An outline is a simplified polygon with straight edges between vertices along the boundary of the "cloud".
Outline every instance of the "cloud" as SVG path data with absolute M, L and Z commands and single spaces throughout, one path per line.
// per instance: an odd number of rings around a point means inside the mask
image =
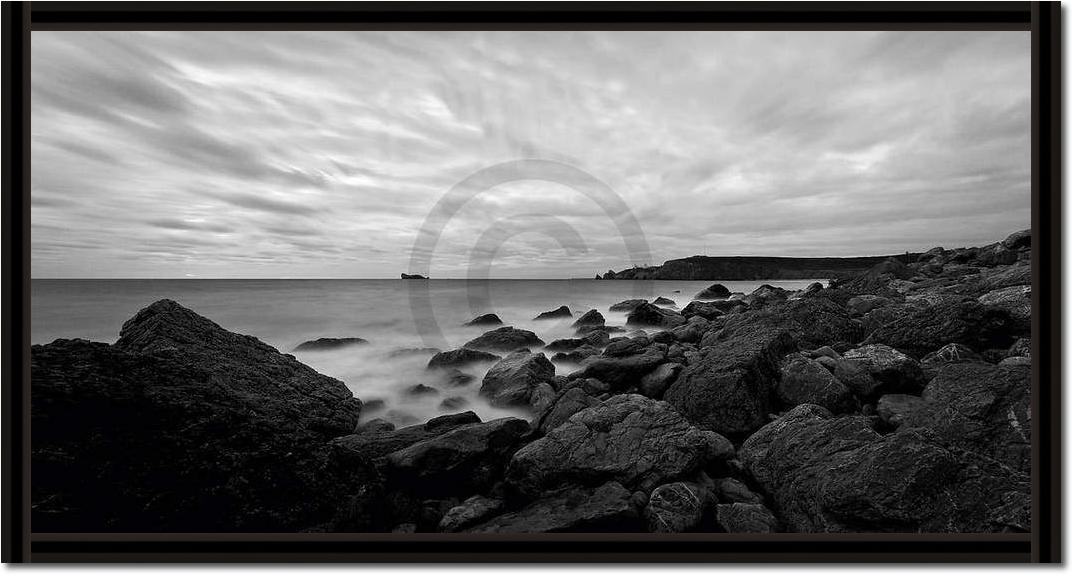
M 434 276 L 465 277 L 482 237 L 499 234 L 489 273 L 506 277 L 589 276 L 598 271 L 692 255 L 866 255 L 993 242 L 1030 224 L 1030 44 L 1025 32 L 35 32 L 31 40 L 32 273 L 36 277 L 79 276 L 394 277 L 406 268 L 421 225 L 442 196 L 467 176 L 501 162 L 533 157 L 567 163 L 606 183 L 630 210 L 611 214 L 576 189 L 527 177 L 495 187 L 461 206 L 445 224 L 431 257 Z M 566 253 L 555 240 L 568 237 L 587 246 L 585 253 Z M 503 236 L 502 221 L 525 223 Z M 622 227 L 631 213 L 641 229 Z M 629 252 L 642 241 L 652 252 Z

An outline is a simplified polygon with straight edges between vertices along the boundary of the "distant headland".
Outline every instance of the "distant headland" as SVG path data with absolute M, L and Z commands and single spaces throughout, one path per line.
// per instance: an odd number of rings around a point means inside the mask
M 914 261 L 920 254 L 907 253 L 889 256 L 804 258 L 800 257 L 721 256 L 717 257 L 698 255 L 686 258 L 669 260 L 659 266 L 635 267 L 619 271 L 611 270 L 601 275 L 596 274 L 595 279 L 614 280 L 778 280 L 832 278 L 859 273 L 889 259 L 896 259 L 906 264 Z
M 401 279 L 405 280 L 408 279 L 421 280 L 428 279 L 427 277 L 417 274 L 412 274 L 401 273 Z

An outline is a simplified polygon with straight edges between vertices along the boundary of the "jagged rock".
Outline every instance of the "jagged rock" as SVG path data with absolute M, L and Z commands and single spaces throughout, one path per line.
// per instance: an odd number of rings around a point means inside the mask
M 599 311 L 595 309 L 591 309 L 585 313 L 572 324 L 573 327 L 592 326 L 605 325 L 605 319 Z
M 562 339 L 558 339 L 548 344 L 545 348 L 548 351 L 569 351 L 577 349 L 583 346 L 599 347 L 604 346 L 608 343 L 610 338 L 608 333 L 604 331 L 592 331 L 581 337 Z
M 365 339 L 354 337 L 346 338 L 320 338 L 303 342 L 294 348 L 294 352 L 325 351 L 336 350 L 352 346 L 365 344 L 369 343 Z
M 375 418 L 377 419 L 372 419 L 358 426 L 355 430 L 355 434 L 388 432 L 393 431 L 396 429 L 395 425 L 381 418 Z
M 479 326 L 502 325 L 503 321 L 494 313 L 487 313 L 479 316 L 466 323 L 465 326 Z
M 694 301 L 689 303 L 681 312 L 682 316 L 689 318 L 695 316 L 699 316 L 709 320 L 713 320 L 737 308 L 746 307 L 742 300 L 723 300 L 721 301 Z
M 1014 322 L 1014 329 L 1025 335 L 1030 334 L 1031 328 L 1031 285 L 1013 286 L 990 291 L 977 299 L 981 304 L 1006 311 Z
M 471 411 L 438 417 L 432 419 L 423 424 L 410 426 L 387 432 L 351 434 L 334 439 L 331 444 L 340 459 L 351 460 L 364 459 L 373 460 L 421 441 L 429 439 L 464 425 L 480 422 L 479 417 Z
M 723 478 L 715 481 L 715 490 L 718 500 L 725 503 L 732 503 L 737 502 L 753 504 L 762 504 L 764 501 L 762 496 L 754 492 L 746 485 L 739 480 L 732 478 Z
M 487 520 L 503 510 L 504 504 L 502 500 L 478 495 L 474 495 L 459 505 L 448 510 L 439 523 L 437 530 L 445 533 L 459 532 L 473 525 Z
M 492 405 L 501 407 L 530 406 L 534 392 L 539 385 L 545 383 L 550 384 L 555 374 L 554 365 L 541 353 L 531 353 L 527 351 L 518 351 L 507 356 L 493 366 L 485 375 L 479 392 L 481 396 L 487 398 Z
M 924 376 L 928 380 L 934 377 L 938 370 L 946 364 L 956 362 L 982 362 L 983 360 L 981 356 L 965 346 L 957 343 L 950 343 L 938 350 L 928 354 L 920 361 Z
M 465 366 L 470 364 L 486 362 L 494 362 L 500 360 L 500 356 L 485 352 L 466 348 L 459 349 L 438 353 L 431 358 L 428 364 L 428 369 L 458 367 Z
M 1026 357 L 1018 356 L 1016 357 L 1007 357 L 1001 360 L 998 364 L 1001 366 L 1006 367 L 1021 366 L 1030 368 L 1032 363 L 1031 357 Z
M 652 303 L 656 305 L 672 306 L 676 306 L 676 303 L 672 300 L 661 296 L 654 299 Z
M 1008 249 L 1025 249 L 1031 247 L 1031 230 L 1029 229 L 1012 233 L 1001 242 L 1003 246 Z
M 610 311 L 617 312 L 630 312 L 638 306 L 647 302 L 645 299 L 630 299 L 611 305 L 609 308 Z
M 665 391 L 676 378 L 683 367 L 680 363 L 662 363 L 653 371 L 642 377 L 640 381 L 639 388 L 640 393 L 654 399 L 661 399 Z
M 556 395 L 556 390 L 552 384 L 546 382 L 540 384 L 533 390 L 530 398 L 529 405 L 533 412 L 539 413 L 545 410 L 555 401 Z
M 778 399 L 787 407 L 793 407 L 802 404 L 814 404 L 822 406 L 835 413 L 845 413 L 854 411 L 858 406 L 851 390 L 840 382 L 829 370 L 818 363 L 799 354 L 788 355 L 782 364 L 780 378 L 775 388 Z
M 652 491 L 644 515 L 647 520 L 649 532 L 676 533 L 693 531 L 700 526 L 705 511 L 710 505 L 710 497 L 708 491 L 697 484 L 686 482 L 675 482 L 659 486 Z
M 936 305 L 908 309 L 895 321 L 884 324 L 873 331 L 867 341 L 871 343 L 883 343 L 915 357 L 921 357 L 949 343 L 962 343 L 977 351 L 993 348 L 1006 348 L 1013 342 L 1014 321 L 1005 310 L 987 306 L 973 300 L 943 302 Z
M 631 499 L 631 493 L 617 482 L 609 482 L 596 488 L 569 488 L 534 502 L 518 511 L 500 515 L 467 530 L 473 533 L 498 532 L 530 533 L 549 532 L 632 532 L 644 531 L 637 509 Z
M 626 325 L 647 326 L 666 328 L 670 328 L 679 326 L 685 324 L 686 320 L 681 314 L 668 309 L 664 309 L 650 303 L 643 303 L 634 308 L 628 315 Z
M 846 306 L 851 315 L 857 317 L 862 316 L 877 308 L 880 308 L 891 303 L 890 299 L 875 295 L 860 295 L 850 298 Z
M 598 405 L 600 401 L 589 394 L 581 387 L 573 387 L 563 391 L 556 396 L 553 402 L 538 415 L 534 423 L 535 428 L 541 433 L 545 434 L 558 427 L 573 415 L 587 408 Z
M 523 436 L 529 432 L 530 426 L 526 421 L 514 418 L 504 418 L 482 423 L 473 423 L 461 426 L 393 452 L 385 456 L 386 468 L 385 472 L 389 483 L 428 497 L 467 495 L 484 491 L 500 478 L 503 469 L 520 444 Z
M 720 284 L 714 284 L 702 290 L 694 296 L 694 299 L 699 300 L 724 299 L 730 296 L 731 293 L 728 288 Z
M 1016 340 L 1007 352 L 1007 357 L 1031 357 L 1031 339 L 1024 337 Z
M 554 354 L 551 358 L 552 363 L 581 363 L 586 359 L 593 356 L 598 356 L 600 353 L 599 349 L 587 345 L 568 352 L 559 352 Z
M 775 302 L 760 310 L 728 315 L 725 317 L 722 334 L 717 335 L 719 339 L 730 339 L 737 333 L 758 330 L 786 330 L 804 348 L 812 348 L 841 342 L 854 343 L 863 337 L 863 329 L 859 321 L 853 319 L 845 308 L 830 299 L 823 297 L 814 297 L 781 303 Z
M 943 447 L 921 432 L 904 430 L 884 436 L 873 430 L 867 418 L 855 416 L 833 417 L 827 410 L 814 405 L 801 405 L 747 438 L 738 453 L 745 468 L 766 492 L 770 493 L 789 532 L 997 532 L 1028 529 L 1030 522 L 1030 493 L 1028 477 L 978 455 Z
M 753 307 L 759 307 L 777 301 L 782 301 L 787 299 L 789 295 L 788 291 L 784 289 L 772 286 L 768 284 L 764 284 L 757 288 L 742 300 Z
M 666 345 L 652 344 L 645 338 L 612 340 L 600 356 L 586 359 L 579 370 L 569 374 L 570 379 L 596 378 L 615 388 L 621 389 L 637 385 L 641 378 L 665 360 L 666 354 Z
M 545 493 L 567 485 L 593 485 L 611 480 L 646 491 L 659 484 L 689 476 L 709 463 L 733 457 L 733 448 L 729 441 L 716 433 L 695 428 L 665 403 L 637 395 L 615 395 L 601 404 L 576 413 L 544 437 L 525 446 L 515 454 L 507 469 L 506 481 L 520 493 L 529 497 L 538 497 Z
M 916 393 L 922 390 L 924 383 L 924 377 L 919 362 L 889 346 L 878 344 L 871 344 L 847 351 L 835 369 L 835 376 L 858 396 L 868 399 L 889 393 Z M 853 372 L 851 377 L 846 375 L 850 363 L 860 367 L 868 376 L 858 376 L 858 372 Z
M 771 511 L 761 504 L 736 502 L 727 504 L 718 504 L 716 508 L 716 521 L 727 533 L 759 533 L 763 534 L 780 532 L 779 521 Z
M 530 347 L 542 347 L 545 343 L 531 331 L 506 326 L 487 332 L 465 343 L 463 347 L 473 349 L 510 352 Z
M 685 367 L 664 395 L 665 399 L 695 425 L 733 437 L 744 436 L 765 424 L 771 411 L 771 393 L 778 376 L 778 363 L 783 356 L 797 349 L 794 341 L 784 329 L 760 328 L 751 330 L 743 329 L 730 339 L 719 341 L 707 348 L 702 356 Z
M 34 479 L 30 493 L 31 517 L 36 532 L 88 532 L 293 531 L 314 527 L 330 528 L 349 501 L 374 499 L 381 483 L 374 469 L 364 463 L 340 464 L 326 444 L 333 436 L 354 432 L 362 407 L 342 382 L 319 373 L 253 337 L 233 333 L 173 301 L 162 300 L 149 305 L 124 324 L 116 345 L 61 339 L 47 345 L 33 345 L 30 356 L 32 441 L 30 457 Z M 371 510 L 364 514 L 362 528 L 378 528 Z
M 925 402 L 921 397 L 903 394 L 888 394 L 879 398 L 876 407 L 876 413 L 884 424 L 891 428 L 896 428 L 901 426 L 907 417 L 921 408 Z
M 925 428 L 933 432 L 940 443 L 946 446 L 965 449 L 990 457 L 1016 470 L 1027 473 L 1030 468 L 1031 436 L 1030 389 L 1030 366 L 997 366 L 981 363 L 955 363 L 943 366 L 923 392 L 924 404 L 906 416 L 900 429 Z
M 543 312 L 537 315 L 533 320 L 547 320 L 554 319 L 571 318 L 572 314 L 568 306 L 563 305 L 556 309 L 551 311 Z

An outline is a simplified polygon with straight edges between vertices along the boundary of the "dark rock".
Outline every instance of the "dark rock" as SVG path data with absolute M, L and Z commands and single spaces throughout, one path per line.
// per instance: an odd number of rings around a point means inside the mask
M 876 407 L 876 412 L 882 422 L 889 428 L 896 428 L 902 425 L 906 417 L 923 407 L 925 401 L 921 397 L 912 395 L 900 394 L 887 394 L 879 398 Z
M 401 273 L 401 279 L 407 280 L 423 280 L 428 278 L 419 274 L 411 274 Z
M 904 430 L 884 436 L 874 431 L 868 418 L 851 416 L 835 417 L 821 407 L 802 404 L 749 437 L 739 450 L 740 461 L 761 487 L 773 496 L 780 515 L 790 532 L 998 532 L 1028 529 L 1030 522 L 1030 494 L 1028 477 L 972 453 L 947 449 L 933 442 L 925 433 Z
M 731 293 L 728 288 L 720 284 L 714 284 L 702 290 L 694 296 L 694 299 L 699 300 L 724 299 L 728 297 Z
M 978 300 L 981 304 L 1006 311 L 1014 322 L 1014 327 L 1020 334 L 1029 335 L 1031 331 L 1031 317 L 1032 313 L 1031 286 L 1012 286 L 991 291 L 979 297 Z
M 643 338 L 614 340 L 604 349 L 602 356 L 587 358 L 581 365 L 581 369 L 570 374 L 569 379 L 596 378 L 616 389 L 624 389 L 639 384 L 641 378 L 665 360 L 666 354 L 666 345 L 652 345 L 649 340 Z
M 381 410 L 386 409 L 386 402 L 382 399 L 372 399 L 364 402 L 362 409 L 362 414 L 367 414 Z
M 940 443 L 946 446 L 964 449 L 992 458 L 1016 470 L 1027 473 L 1030 468 L 1031 433 L 1030 392 L 1030 366 L 997 366 L 980 363 L 955 363 L 944 366 L 927 386 L 922 395 L 925 404 L 905 417 L 900 429 L 925 428 L 933 432 Z
M 422 384 L 417 384 L 407 388 L 404 392 L 408 395 L 413 396 L 432 395 L 439 394 L 439 390 Z
M 718 504 L 716 508 L 716 521 L 727 533 L 758 533 L 763 534 L 780 532 L 780 525 L 778 520 L 771 511 L 761 504 L 735 502 L 727 504 Z
M 1003 246 L 1008 249 L 1025 249 L 1031 247 L 1031 229 L 1016 232 L 1011 234 L 1001 242 Z
M 1007 357 L 1001 360 L 998 364 L 1001 366 L 1006 367 L 1021 366 L 1030 368 L 1032 363 L 1031 357 L 1015 356 L 1017 357 Z
M 753 504 L 763 504 L 763 497 L 749 489 L 749 487 L 739 480 L 732 478 L 723 478 L 715 481 L 714 487 L 719 501 L 726 503 L 732 503 L 737 502 Z
M 445 398 L 439 405 L 440 410 L 454 411 L 465 407 L 469 405 L 469 400 L 463 397 L 456 396 Z
M 1007 357 L 1031 357 L 1031 338 L 1021 338 L 1016 340 L 1007 352 Z
M 962 343 L 977 351 L 993 348 L 1006 348 L 1012 343 L 1015 329 L 1014 321 L 1005 310 L 987 306 L 973 300 L 953 301 L 906 311 L 898 320 L 879 326 L 866 341 L 873 343 L 883 343 L 915 357 L 921 357 L 949 343 Z
M 758 307 L 773 302 L 787 299 L 789 295 L 788 291 L 784 289 L 772 286 L 768 284 L 764 284 L 757 288 L 742 300 L 751 306 Z
M 480 390 L 480 395 L 488 400 L 492 405 L 502 407 L 526 407 L 530 406 L 534 390 L 542 383 L 550 383 L 555 374 L 554 365 L 541 353 L 534 354 L 527 351 L 520 351 L 509 355 L 493 366 L 484 377 Z
M 700 525 L 706 509 L 710 506 L 711 501 L 708 492 L 697 484 L 686 482 L 675 482 L 659 486 L 652 491 L 644 513 L 650 532 L 674 533 L 695 531 Z
M 465 326 L 479 326 L 502 325 L 503 321 L 494 313 L 487 313 L 479 316 L 466 323 Z
M 557 395 L 552 403 L 537 416 L 534 425 L 539 432 L 545 434 L 561 425 L 573 415 L 587 408 L 598 405 L 600 402 L 580 387 L 574 387 L 563 391 Z
M 656 485 L 690 475 L 711 462 L 733 457 L 733 447 L 725 438 L 715 433 L 695 428 L 666 404 L 638 395 L 615 395 L 600 405 L 580 411 L 542 438 L 527 445 L 516 453 L 507 470 L 507 482 L 523 495 L 534 497 L 567 485 L 593 485 L 612 480 L 619 482 L 628 487 L 649 490 Z
M 347 338 L 320 338 L 313 340 L 303 342 L 294 348 L 293 352 L 328 351 L 336 350 L 352 346 L 366 344 L 369 342 L 364 339 L 353 337 Z
M 571 325 L 575 327 L 601 325 L 605 325 L 605 319 L 599 311 L 595 309 L 591 309 L 585 313 Z
M 536 413 L 544 412 L 555 400 L 556 396 L 556 391 L 552 383 L 545 382 L 537 386 L 532 392 L 529 404 L 530 408 Z
M 788 355 L 782 365 L 780 377 L 776 387 L 776 393 L 783 406 L 792 407 L 802 404 L 816 404 L 836 413 L 845 413 L 854 411 L 858 406 L 851 390 L 840 382 L 829 370 L 818 363 L 799 354 Z
M 536 316 L 533 320 L 545 320 L 552 319 L 571 318 L 572 314 L 569 308 L 563 305 L 556 309 L 551 311 L 543 312 Z
M 506 326 L 485 333 L 463 345 L 465 348 L 485 350 L 493 350 L 509 352 L 529 347 L 542 347 L 545 343 L 531 331 Z
M 639 386 L 640 393 L 648 397 L 655 399 L 661 399 L 665 391 L 675 380 L 683 367 L 680 363 L 663 363 L 654 370 L 641 378 Z
M 521 419 L 505 418 L 482 423 L 473 423 L 455 428 L 437 436 L 413 444 L 386 456 L 386 476 L 389 483 L 429 497 L 464 495 L 485 491 L 502 475 L 502 470 L 520 444 L 522 437 L 530 431 L 530 425 Z
M 621 333 L 626 332 L 624 328 L 619 326 L 597 325 L 588 325 L 577 327 L 575 332 L 579 335 L 587 335 L 595 333 L 604 333 L 608 334 L 615 333 Z
M 676 306 L 676 303 L 672 300 L 661 296 L 654 299 L 652 303 L 656 305 L 672 306 Z
M 459 532 L 473 525 L 487 520 L 504 510 L 504 504 L 502 500 L 479 495 L 475 495 L 447 511 L 439 523 L 437 530 L 441 532 Z
M 459 367 L 475 363 L 490 362 L 494 362 L 500 360 L 500 356 L 485 352 L 466 348 L 462 348 L 454 350 L 438 353 L 429 360 L 428 369 L 440 368 Z
M 951 343 L 944 346 L 940 349 L 934 352 L 927 354 L 920 362 L 925 378 L 929 380 L 934 376 L 941 367 L 948 363 L 961 362 L 982 362 L 983 360 L 981 356 L 965 346 L 957 343 Z
M 548 351 L 569 351 L 577 349 L 583 346 L 599 347 L 604 346 L 608 343 L 610 338 L 607 332 L 600 330 L 590 332 L 581 337 L 564 339 L 558 339 L 548 344 L 545 348 Z
M 404 427 L 390 432 L 352 434 L 334 439 L 331 443 L 340 458 L 347 460 L 362 459 L 373 460 L 427 439 L 432 438 L 456 428 L 481 421 L 471 410 L 467 412 L 433 418 L 423 424 Z
M 721 301 L 695 301 L 688 303 L 681 313 L 683 317 L 690 318 L 694 316 L 699 316 L 709 320 L 715 319 L 734 309 L 744 307 L 743 301 L 737 300 L 725 300 Z
M 685 324 L 686 320 L 682 315 L 673 311 L 661 308 L 649 303 L 643 303 L 635 308 L 628 314 L 626 325 L 647 326 L 666 328 L 670 328 Z
M 475 378 L 475 376 L 455 368 L 445 372 L 445 383 L 450 386 L 454 387 L 465 386 L 471 383 Z
M 629 491 L 616 482 L 610 482 L 596 488 L 569 488 L 534 502 L 518 511 L 500 515 L 467 530 L 474 533 L 491 532 L 517 533 L 558 532 L 643 532 L 643 526 Z
M 401 523 L 392 528 L 391 532 L 397 534 L 412 534 L 417 532 L 418 528 L 416 524 L 407 522 L 408 523 Z M 407 277 L 403 276 L 403 279 L 422 279 L 424 278 L 419 276 L 415 277 Z
M 641 304 L 647 303 L 647 301 L 643 299 L 630 299 L 614 304 L 609 307 L 609 311 L 620 312 L 630 312 Z
M 598 356 L 600 353 L 599 349 L 587 345 L 568 352 L 559 352 L 554 354 L 551 358 L 552 363 L 571 363 L 578 364 L 582 362 L 586 359 L 593 356 Z
M 355 434 L 389 432 L 395 430 L 395 425 L 381 418 L 377 418 L 368 421 L 358 426 L 355 430 Z
M 731 339 L 718 342 L 706 349 L 702 357 L 686 366 L 664 395 L 665 399 L 694 424 L 704 429 L 716 431 L 732 438 L 744 436 L 764 425 L 771 410 L 771 393 L 778 376 L 778 364 L 782 357 L 796 349 L 795 343 L 785 330 L 763 328 L 752 330 L 742 330 Z
M 743 313 L 727 315 L 724 321 L 723 332 L 718 338 L 725 339 L 732 338 L 736 333 L 760 330 L 786 330 L 804 349 L 830 345 L 840 341 L 854 343 L 860 341 L 864 335 L 861 323 L 851 317 L 846 309 L 830 299 L 823 297 L 814 298 L 798 299 L 782 303 L 774 302 L 760 310 Z
M 124 324 L 116 345 L 62 339 L 32 348 L 29 364 L 32 388 L 30 412 L 34 433 L 30 456 L 34 480 L 30 492 L 31 518 L 36 532 L 236 532 L 295 531 L 312 527 L 328 528 L 351 499 L 358 506 L 375 496 L 381 485 L 375 469 L 359 461 L 342 466 L 326 445 L 333 436 L 354 432 L 362 406 L 341 381 L 322 375 L 253 337 L 233 333 L 171 300 L 161 300 L 145 308 Z M 371 512 L 363 517 L 362 528 L 379 528 Z
M 388 353 L 388 358 L 397 358 L 424 355 L 433 355 L 442 351 L 437 348 L 403 348 L 394 350 Z
M 1016 250 L 1009 249 L 1000 243 L 996 243 L 979 249 L 976 255 L 976 259 L 975 263 L 982 266 L 989 267 L 1009 265 L 1017 262 L 1019 254 Z
M 877 308 L 883 307 L 891 303 L 891 299 L 875 295 L 865 295 L 854 296 L 847 302 L 846 306 L 851 315 L 857 317 L 862 316 Z
M 874 398 L 882 394 L 893 393 L 917 393 L 921 391 L 925 382 L 920 363 L 914 359 L 888 346 L 879 344 L 870 344 L 845 352 L 835 372 L 841 382 L 859 396 L 865 398 Z M 870 378 L 850 377 L 841 377 L 838 371 L 847 362 L 856 363 L 867 372 Z

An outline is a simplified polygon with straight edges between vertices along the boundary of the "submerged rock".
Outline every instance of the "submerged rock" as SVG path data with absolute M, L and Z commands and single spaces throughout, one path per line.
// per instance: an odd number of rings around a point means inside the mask
M 648 326 L 664 328 L 672 328 L 685 324 L 686 318 L 679 313 L 658 307 L 650 303 L 642 303 L 628 313 L 626 324 L 634 326 Z
M 694 299 L 699 300 L 724 299 L 730 296 L 731 293 L 728 288 L 720 284 L 714 284 L 702 290 L 694 296 Z
M 659 296 L 651 302 L 656 305 L 670 306 L 674 306 L 677 304 L 673 300 Z
M 347 347 L 369 343 L 364 339 L 353 337 L 348 338 L 320 338 L 313 340 L 303 342 L 294 348 L 294 352 L 325 351 L 336 350 Z
M 487 313 L 479 316 L 464 324 L 467 326 L 479 326 L 502 325 L 503 321 L 495 313 Z
M 509 355 L 493 366 L 484 377 L 480 390 L 480 395 L 488 400 L 492 405 L 502 407 L 528 407 L 531 403 L 534 391 L 543 383 L 550 384 L 555 374 L 554 365 L 541 353 L 531 353 L 527 351 L 519 351 Z
M 567 318 L 571 318 L 572 314 L 568 306 L 563 305 L 556 309 L 551 311 L 542 312 L 533 319 L 535 320 L 543 320 Z
M 610 311 L 617 312 L 630 312 L 634 309 L 642 304 L 648 303 L 643 299 L 630 299 L 611 305 L 609 308 Z
M 531 331 L 506 326 L 487 332 L 471 340 L 463 345 L 464 348 L 510 352 L 531 347 L 542 347 L 545 343 Z
M 467 348 L 461 348 L 455 350 L 447 351 L 438 353 L 431 358 L 428 364 L 429 369 L 458 367 L 465 366 L 470 364 L 492 362 L 498 361 L 501 357 L 497 355 L 485 352 Z
M 575 327 L 599 325 L 605 325 L 605 319 L 599 311 L 595 309 L 591 309 L 585 313 L 571 325 Z

